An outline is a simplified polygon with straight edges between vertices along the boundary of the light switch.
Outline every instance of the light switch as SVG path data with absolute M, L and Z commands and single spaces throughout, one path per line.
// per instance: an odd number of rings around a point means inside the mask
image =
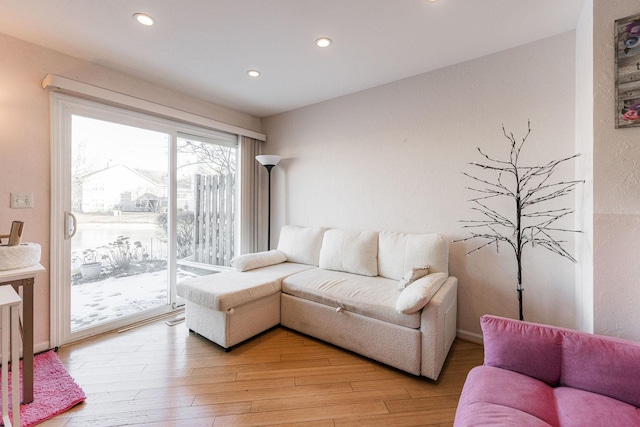
M 33 208 L 34 206 L 34 198 L 33 193 L 11 193 L 10 198 L 10 208 L 14 209 Z

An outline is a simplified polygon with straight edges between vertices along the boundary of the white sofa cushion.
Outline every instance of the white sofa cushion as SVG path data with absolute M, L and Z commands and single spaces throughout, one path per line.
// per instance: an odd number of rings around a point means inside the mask
M 420 327 L 420 313 L 406 314 L 401 313 L 396 310 L 396 302 L 400 294 L 397 289 L 397 281 L 380 277 L 370 277 L 348 273 L 315 268 L 290 276 L 282 280 L 282 292 L 294 296 L 346 311 L 345 315 L 350 312 L 355 313 L 397 325 L 415 329 Z
M 231 266 L 237 271 L 241 272 L 251 270 L 258 268 L 282 263 L 287 261 L 286 256 L 281 251 L 275 250 L 246 254 L 235 257 L 230 261 Z
M 396 302 L 396 310 L 402 313 L 408 314 L 417 312 L 423 308 L 446 281 L 448 275 L 444 273 L 434 273 L 423 277 L 415 281 L 402 291 Z
M 345 272 L 369 276 L 378 276 L 378 263 L 377 259 L 378 251 L 378 233 L 374 232 L 332 229 L 325 232 L 320 253 L 319 262 L 319 267 L 325 269 Z
M 325 229 L 318 227 L 303 227 L 288 225 L 281 228 L 277 250 L 283 252 L 289 262 L 318 266 L 319 262 L 319 257 Z
M 231 271 L 188 279 L 176 284 L 177 295 L 204 307 L 219 311 L 223 311 L 240 306 L 266 296 L 281 292 L 281 280 L 285 277 L 312 268 L 307 265 L 291 263 L 287 262 L 243 272 Z
M 379 232 L 378 267 L 379 275 L 392 279 L 400 280 L 405 273 L 415 267 L 421 267 L 429 265 L 429 273 L 435 273 L 442 272 L 448 274 L 448 259 L 449 255 L 448 242 L 444 236 L 436 234 L 413 234 L 389 232 Z

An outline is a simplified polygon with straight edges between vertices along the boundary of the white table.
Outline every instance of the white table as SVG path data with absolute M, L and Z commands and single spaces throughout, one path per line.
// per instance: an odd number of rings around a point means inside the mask
M 31 403 L 33 400 L 33 364 L 34 350 L 33 327 L 34 323 L 33 298 L 33 290 L 36 273 L 46 271 L 42 265 L 38 264 L 37 265 L 25 268 L 19 269 L 0 271 L 0 285 L 11 285 L 17 293 L 22 286 L 23 310 L 22 322 L 23 344 L 23 404 Z
M 1 352 L 2 356 L 1 381 L 2 407 L 2 418 L 5 427 L 16 426 L 20 427 L 20 360 L 19 356 L 20 344 L 20 339 L 18 326 L 19 318 L 19 305 L 22 300 L 11 285 L 0 286 L 0 302 L 2 335 Z M 11 362 L 12 388 L 12 414 L 13 422 L 10 421 L 8 406 L 8 372 L 9 361 Z

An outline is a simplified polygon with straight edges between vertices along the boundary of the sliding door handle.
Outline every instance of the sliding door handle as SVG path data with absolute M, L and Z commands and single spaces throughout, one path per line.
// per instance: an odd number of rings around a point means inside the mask
M 75 216 L 71 212 L 65 211 L 65 218 L 64 239 L 67 240 L 72 238 L 76 234 L 77 228 L 77 221 Z

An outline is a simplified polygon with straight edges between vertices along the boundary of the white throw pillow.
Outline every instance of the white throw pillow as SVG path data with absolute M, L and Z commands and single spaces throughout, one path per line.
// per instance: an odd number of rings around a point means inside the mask
M 401 313 L 408 314 L 418 311 L 424 307 L 445 282 L 448 277 L 446 273 L 434 273 L 425 276 L 417 280 L 410 286 L 409 286 L 402 291 L 396 303 L 396 310 Z
M 230 263 L 234 269 L 241 272 L 263 267 L 282 263 L 287 261 L 287 257 L 279 250 L 272 250 L 268 251 L 247 254 L 238 256 L 232 259 Z
M 399 290 L 403 290 L 412 283 L 416 280 L 427 275 L 429 271 L 429 266 L 422 267 L 415 267 L 405 273 L 400 280 L 398 286 Z

